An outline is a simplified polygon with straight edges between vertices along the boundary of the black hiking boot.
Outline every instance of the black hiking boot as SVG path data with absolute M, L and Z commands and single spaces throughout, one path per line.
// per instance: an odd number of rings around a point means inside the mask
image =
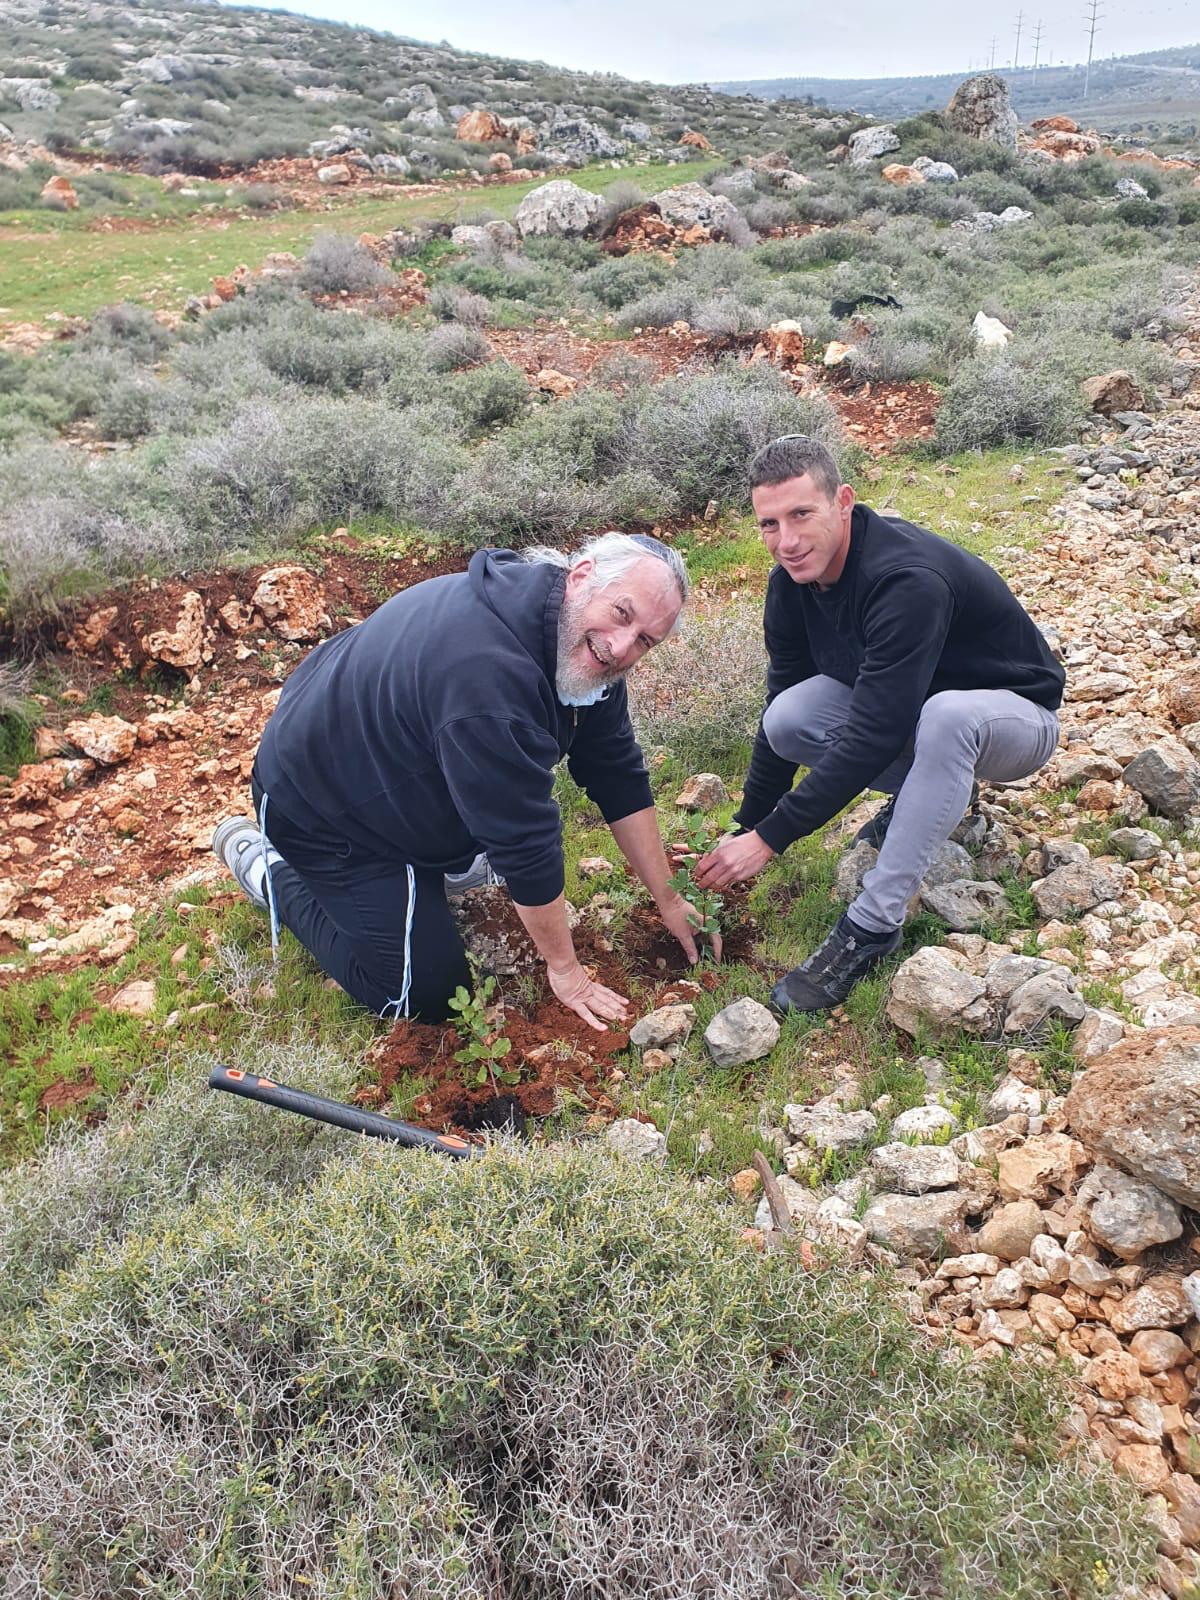
M 902 928 L 883 934 L 872 934 L 855 928 L 844 913 L 819 948 L 803 963 L 786 974 L 774 986 L 769 997 L 772 1009 L 781 1014 L 830 1010 L 844 1002 L 856 984 L 881 961 L 893 953 L 901 944 Z

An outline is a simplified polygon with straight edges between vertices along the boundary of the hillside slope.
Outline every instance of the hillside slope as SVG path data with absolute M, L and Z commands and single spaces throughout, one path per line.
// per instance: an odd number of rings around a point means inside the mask
M 1174 49 L 1094 61 L 1085 100 L 1085 70 L 1082 64 L 996 69 L 1008 84 L 1015 111 L 1025 121 L 1059 112 L 1081 115 L 1116 130 L 1157 132 L 1168 129 L 1194 141 L 1200 124 L 1200 43 Z M 713 86 L 735 94 L 750 93 L 772 100 L 784 97 L 852 108 L 879 117 L 901 116 L 942 108 L 965 73 L 961 72 L 890 78 L 836 79 L 800 76 L 728 82 Z
M 666 148 L 686 157 L 679 138 L 691 128 L 729 151 L 768 140 L 805 115 L 799 107 L 768 107 L 751 98 L 733 99 L 705 87 L 669 88 L 428 45 L 382 32 L 272 11 L 234 10 L 197 0 L 126 6 L 80 0 L 11 0 L 0 67 L 0 120 L 16 138 L 138 160 L 148 167 L 202 171 L 290 155 L 364 153 L 392 175 L 425 174 L 486 163 L 486 152 L 511 151 L 532 169 L 643 153 L 656 160 Z M 504 121 L 507 140 L 493 127 L 483 142 L 463 144 L 455 139 L 456 123 L 471 110 L 485 110 Z

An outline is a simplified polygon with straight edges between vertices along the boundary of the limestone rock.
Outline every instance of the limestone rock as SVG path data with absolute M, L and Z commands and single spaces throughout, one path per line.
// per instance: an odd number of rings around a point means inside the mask
M 952 838 L 941 845 L 931 861 L 922 881 L 922 890 L 943 886 L 968 880 L 973 880 L 976 876 L 974 861 L 969 852 Z
M 141 645 L 149 659 L 185 671 L 200 666 L 204 657 L 204 602 L 197 591 L 188 591 L 182 597 L 178 615 L 174 628 L 157 630 L 142 637 Z
M 1165 1329 L 1150 1329 L 1137 1331 L 1130 1340 L 1129 1351 L 1144 1374 L 1152 1375 L 1168 1371 L 1173 1367 L 1185 1365 L 1191 1356 L 1190 1348 L 1179 1336 Z
M 137 726 L 117 716 L 94 715 L 88 718 L 75 720 L 67 724 L 64 730 L 65 739 L 83 754 L 103 766 L 114 766 L 128 759 L 137 744 Z
M 1181 1326 L 1189 1321 L 1192 1313 L 1189 1300 L 1177 1279 L 1165 1275 L 1150 1280 L 1124 1297 L 1113 1309 L 1110 1319 L 1114 1331 L 1120 1334 Z
M 578 386 L 578 380 L 553 368 L 546 367 L 539 370 L 532 381 L 535 388 L 548 393 L 559 399 L 564 399 L 574 394 Z
M 1007 906 L 1007 898 L 1001 885 L 993 881 L 978 882 L 964 879 L 959 879 L 942 885 L 922 888 L 921 897 L 923 906 L 944 920 L 953 931 L 975 931 L 987 923 L 994 922 Z
M 308 642 L 321 638 L 333 626 L 325 606 L 324 592 L 320 579 L 303 567 L 292 563 L 271 568 L 261 574 L 254 592 L 252 603 L 262 614 L 277 635 L 285 640 Z
M 350 167 L 345 162 L 334 162 L 318 167 L 317 172 L 318 182 L 325 186 L 343 186 L 352 182 L 352 175 Z
M 913 169 L 921 174 L 927 182 L 959 182 L 959 173 L 950 163 L 935 160 L 921 155 L 912 162 Z
M 1106 901 L 1119 899 L 1132 880 L 1128 868 L 1088 862 L 1061 866 L 1031 886 L 1031 891 L 1040 914 L 1046 919 L 1061 918 L 1073 912 L 1086 912 Z
M 959 1160 L 948 1148 L 930 1145 L 912 1146 L 902 1142 L 894 1142 L 878 1147 L 871 1153 L 870 1166 L 882 1189 L 917 1195 L 932 1191 L 952 1188 L 958 1183 L 960 1174 Z
M 1153 860 L 1163 849 L 1163 840 L 1159 835 L 1147 829 L 1131 827 L 1113 829 L 1108 841 L 1127 859 L 1136 861 L 1141 860 Z
M 862 1219 L 862 1224 L 873 1241 L 903 1257 L 930 1259 L 943 1252 L 960 1253 L 967 1245 L 964 1221 L 969 1197 L 952 1188 L 920 1195 L 886 1194 L 878 1196 L 868 1208 Z
M 1083 395 L 1093 412 L 1109 417 L 1120 411 L 1132 411 L 1145 409 L 1145 396 L 1133 374 L 1124 369 L 1116 369 L 1108 373 L 1088 378 L 1082 384 Z
M 780 1029 L 779 1021 L 761 1004 L 749 997 L 743 997 L 724 1008 L 712 1018 L 704 1034 L 704 1041 L 715 1063 L 724 1067 L 745 1064 L 768 1055 L 778 1040 Z
M 599 214 L 602 204 L 600 197 L 566 179 L 557 179 L 545 184 L 532 191 L 520 202 L 515 215 L 516 226 L 523 237 L 531 235 L 579 235 L 586 231 Z
M 1041 1209 L 1033 1200 L 1024 1199 L 1009 1202 L 997 1208 L 984 1223 L 977 1236 L 977 1248 L 1007 1261 L 1017 1261 L 1029 1254 L 1034 1240 L 1045 1233 L 1045 1221 Z
M 1049 1199 L 1052 1190 L 1069 1193 L 1086 1162 L 1085 1150 L 1079 1142 L 1062 1132 L 1033 1136 L 1020 1145 L 1002 1152 L 998 1159 L 999 1192 L 1006 1201 Z
M 143 1017 L 153 1013 L 157 998 L 156 983 L 152 980 L 140 980 L 136 979 L 128 982 L 119 989 L 108 1002 L 108 1009 L 134 1016 Z
M 936 947 L 924 947 L 904 962 L 894 976 L 887 1006 L 887 1017 L 902 1031 L 914 1036 L 922 1026 L 935 1034 L 950 1032 L 960 1028 L 976 1034 L 986 1033 L 994 1020 L 982 980 L 957 968 Z
M 667 1147 L 666 1136 L 652 1124 L 633 1118 L 623 1118 L 611 1124 L 605 1135 L 605 1142 L 614 1153 L 623 1159 L 642 1162 L 662 1160 L 665 1156 Z
M 898 187 L 918 185 L 926 182 L 926 174 L 915 167 L 899 163 L 892 163 L 883 167 L 881 174 L 883 180 Z
M 79 198 L 69 178 L 59 173 L 48 178 L 39 195 L 41 203 L 53 209 L 74 211 L 79 208 Z
M 474 110 L 461 117 L 456 124 L 455 137 L 457 141 L 482 143 L 502 141 L 510 137 L 510 129 L 495 113 L 485 110 Z
M 1073 1084 L 1063 1109 L 1069 1126 L 1089 1148 L 1188 1207 L 1200 1208 L 1200 1027 L 1182 1026 L 1138 1031 L 1095 1060 Z
M 1031 1040 L 1044 1038 L 1053 1023 L 1060 1022 L 1068 1026 L 1078 1025 L 1086 1015 L 1088 1007 L 1075 988 L 1074 979 L 1064 973 L 1066 969 L 1058 968 L 1037 975 L 1029 979 L 1012 993 L 1007 1004 L 1004 1025 L 1005 1034 L 1020 1035 Z
M 1170 737 L 1161 739 L 1138 753 L 1124 769 L 1123 780 L 1140 793 L 1156 813 L 1174 820 L 1186 820 L 1200 809 L 1200 766 L 1181 742 Z
M 1072 1051 L 1076 1060 L 1088 1062 L 1107 1052 L 1125 1036 L 1126 1026 L 1122 1018 L 1107 1010 L 1090 1008 L 1075 1032 L 1072 1042 Z
M 714 773 L 698 773 L 689 777 L 674 801 L 679 809 L 703 812 L 709 812 L 726 803 L 729 797 L 722 779 Z
M 852 165 L 863 166 L 900 147 L 900 141 L 893 127 L 886 123 L 862 129 L 852 135 L 849 140 L 849 160 Z
M 988 1099 L 985 1109 L 986 1124 L 997 1124 L 1012 1115 L 1036 1116 L 1041 1114 L 1042 1105 L 1040 1092 L 1009 1073 L 1000 1081 Z
M 824 1100 L 812 1106 L 784 1105 L 784 1118 L 790 1134 L 807 1148 L 820 1152 L 827 1150 L 842 1152 L 852 1149 L 875 1136 L 877 1129 L 877 1119 L 869 1110 L 845 1111 L 835 1102 Z
M 667 1050 L 680 1047 L 685 1043 L 695 1022 L 695 1007 L 689 1004 L 663 1006 L 651 1012 L 637 1021 L 630 1032 L 630 1042 L 641 1049 L 652 1048 Z
M 699 182 L 688 182 L 657 193 L 652 198 L 663 218 L 684 228 L 699 226 L 722 235 L 741 221 L 741 214 L 726 196 L 710 194 Z
M 1104 1162 L 1099 1162 L 1079 1186 L 1077 1201 L 1088 1212 L 1088 1230 L 1096 1241 L 1126 1261 L 1133 1261 L 1146 1250 L 1178 1238 L 1183 1231 L 1179 1205 L 1156 1188 Z
M 1011 106 L 1008 86 L 1004 79 L 993 73 L 984 73 L 969 78 L 959 85 L 946 108 L 945 119 L 947 126 L 957 133 L 1015 149 L 1019 124 L 1017 117 Z
M 891 1124 L 891 1137 L 896 1140 L 918 1139 L 926 1141 L 952 1133 L 958 1128 L 958 1118 L 943 1106 L 932 1104 L 924 1104 L 900 1113 Z

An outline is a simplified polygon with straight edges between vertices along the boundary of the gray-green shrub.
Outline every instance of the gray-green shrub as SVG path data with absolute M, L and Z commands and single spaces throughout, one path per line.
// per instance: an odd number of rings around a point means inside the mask
M 759 1600 L 835 1593 L 850 1600 L 1084 1597 L 1152 1578 L 1155 1546 L 1127 1483 L 1060 1447 L 1061 1393 L 1038 1368 L 1002 1359 L 984 1364 L 919 1339 L 883 1281 L 839 1267 L 800 1274 L 792 1259 L 738 1248 L 731 1218 L 683 1184 L 592 1149 L 496 1149 L 484 1159 L 453 1164 L 425 1154 L 346 1146 L 309 1189 L 270 1190 L 241 1169 L 155 1221 L 140 1213 L 124 1239 L 103 1238 L 7 1336 L 0 1388 L 0 1491 L 7 1514 L 0 1569 L 8 1590 L 118 1600 L 145 1586 L 211 1600 L 238 1594 L 482 1599 L 500 1592 L 541 1600 L 601 1594 L 613 1600 Z

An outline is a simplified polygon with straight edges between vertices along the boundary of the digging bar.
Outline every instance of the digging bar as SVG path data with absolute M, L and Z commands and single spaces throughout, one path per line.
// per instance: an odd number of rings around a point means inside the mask
M 439 1134 L 424 1128 L 377 1114 L 343 1102 L 289 1088 L 265 1077 L 219 1064 L 211 1071 L 208 1082 L 209 1088 L 222 1090 L 355 1132 L 407 1146 L 435 1150 L 456 1159 L 469 1157 L 479 1152 L 481 1148 L 456 1135 Z

